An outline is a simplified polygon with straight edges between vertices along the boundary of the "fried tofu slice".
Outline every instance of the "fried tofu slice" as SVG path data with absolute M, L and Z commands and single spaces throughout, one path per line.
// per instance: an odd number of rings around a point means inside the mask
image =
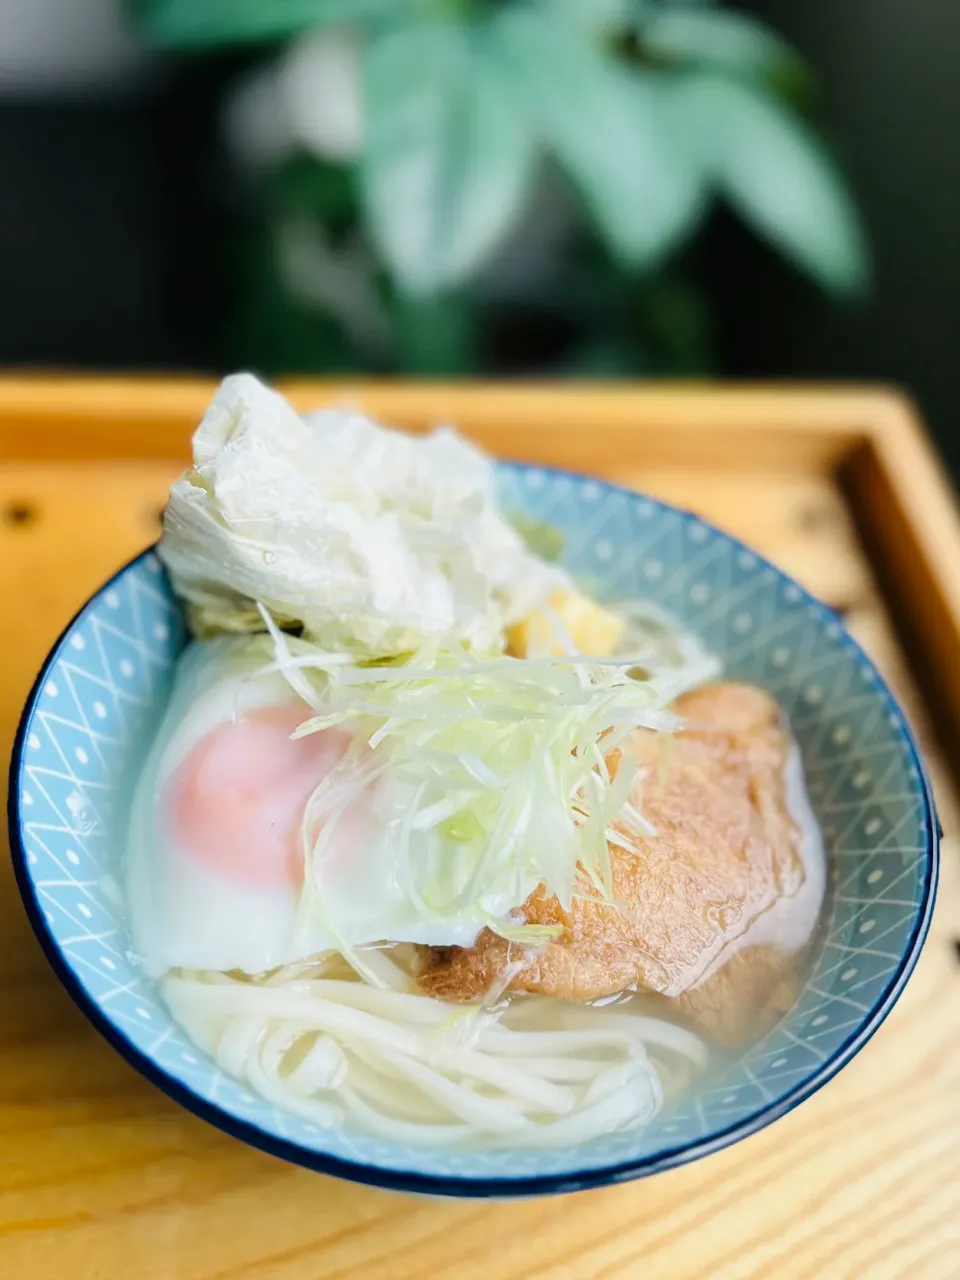
M 806 874 L 800 852 L 800 833 L 788 807 L 784 774 L 791 743 L 776 703 L 764 692 L 746 684 L 718 683 L 682 697 L 674 706 L 687 727 L 674 736 L 642 731 L 632 741 L 643 771 L 633 799 L 658 832 L 654 838 L 629 837 L 629 850 L 610 844 L 615 905 L 606 905 L 589 896 L 576 896 L 568 911 L 541 886 L 526 902 L 521 912 L 529 924 L 560 925 L 562 934 L 538 953 L 528 956 L 505 990 L 591 1001 L 633 988 L 656 995 L 719 1042 L 737 1043 L 768 1009 L 774 1015 L 792 1002 L 794 960 L 778 948 L 771 912 L 800 890 Z M 501 982 L 508 961 L 516 964 L 520 948 L 485 929 L 472 947 L 426 949 L 418 986 L 423 992 L 451 1001 L 473 1001 Z

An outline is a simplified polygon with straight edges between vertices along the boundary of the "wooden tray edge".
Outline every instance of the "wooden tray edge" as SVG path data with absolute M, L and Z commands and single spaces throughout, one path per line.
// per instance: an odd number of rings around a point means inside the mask
M 889 396 L 882 405 L 865 441 L 840 463 L 838 476 L 886 601 L 936 726 L 951 754 L 960 747 L 960 516 L 956 496 L 912 403 L 904 396 Z
M 516 383 L 504 384 L 380 382 L 337 380 L 300 381 L 283 384 L 283 389 L 302 410 L 326 401 L 349 403 L 412 429 L 425 429 L 456 414 L 457 425 L 502 456 L 536 455 L 537 460 L 583 466 L 620 455 L 635 431 L 661 428 L 667 416 L 672 429 L 654 442 L 656 460 L 687 465 L 749 465 L 761 468 L 823 465 L 838 461 L 868 430 L 887 402 L 889 394 L 875 388 L 854 388 L 667 384 Z M 71 377 L 36 378 L 0 376 L 0 458 L 41 458 L 180 457 L 213 392 L 214 380 Z M 133 421 L 147 430 L 131 431 Z

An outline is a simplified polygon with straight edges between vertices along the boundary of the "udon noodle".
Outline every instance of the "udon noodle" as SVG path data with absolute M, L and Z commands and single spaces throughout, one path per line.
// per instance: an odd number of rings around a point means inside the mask
M 163 992 L 174 1016 L 224 1070 L 279 1106 L 321 1127 L 336 1127 L 348 1120 L 382 1137 L 402 1142 L 432 1145 L 518 1143 L 539 1147 L 581 1142 L 601 1133 L 646 1123 L 661 1109 L 665 1091 L 676 1093 L 707 1057 L 702 1039 L 682 1027 L 616 1006 L 584 1009 L 561 1001 L 516 998 L 499 1010 L 477 1006 L 451 1009 L 439 1001 L 392 987 L 376 988 L 361 980 L 325 975 L 344 970 L 339 956 L 307 966 L 292 966 L 256 981 L 218 972 L 176 972 L 163 981 Z M 395 963 L 381 952 L 383 969 Z M 400 967 L 393 977 L 407 985 Z

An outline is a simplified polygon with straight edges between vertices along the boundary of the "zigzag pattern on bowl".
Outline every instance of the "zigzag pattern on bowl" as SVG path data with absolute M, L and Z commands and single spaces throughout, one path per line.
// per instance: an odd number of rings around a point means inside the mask
M 902 719 L 870 666 L 829 613 L 757 556 L 692 516 L 590 480 L 539 469 L 500 467 L 504 507 L 563 528 L 566 565 L 605 599 L 643 594 L 672 612 L 726 659 L 727 674 L 766 685 L 784 705 L 801 744 L 812 800 L 826 838 L 832 868 L 822 946 L 797 1007 L 778 1028 L 710 1087 L 647 1129 L 553 1152 L 411 1150 L 349 1132 L 326 1133 L 266 1103 L 218 1070 L 177 1028 L 131 956 L 124 923 L 121 859 L 125 809 L 133 780 L 163 706 L 185 630 L 158 561 L 152 552 L 130 566 L 93 600 L 64 638 L 41 683 L 24 731 L 18 798 L 27 874 L 48 935 L 85 993 L 120 1034 L 176 1083 L 235 1119 L 274 1137 L 363 1166 L 460 1179 L 516 1179 L 564 1176 L 633 1163 L 692 1144 L 723 1145 L 723 1134 L 765 1109 L 781 1109 L 844 1048 L 893 984 L 917 933 L 931 882 L 932 831 L 926 787 Z

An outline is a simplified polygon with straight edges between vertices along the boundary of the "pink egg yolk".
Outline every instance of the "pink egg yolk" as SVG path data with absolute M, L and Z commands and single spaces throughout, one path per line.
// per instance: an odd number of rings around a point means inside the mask
M 301 825 L 307 798 L 342 757 L 350 738 L 332 729 L 294 740 L 289 735 L 310 713 L 303 703 L 295 703 L 247 711 L 240 719 L 217 726 L 192 748 L 172 778 L 167 796 L 167 808 L 177 846 L 190 858 L 230 879 L 261 887 L 299 885 L 303 876 Z

